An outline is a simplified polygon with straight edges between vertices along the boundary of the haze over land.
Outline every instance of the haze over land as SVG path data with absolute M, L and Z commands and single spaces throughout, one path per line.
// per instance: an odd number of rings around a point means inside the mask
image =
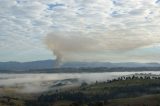
M 45 73 L 41 74 L 42 73 L 32 74 L 33 73 L 27 74 L 13 74 L 1 73 L 0 78 L 0 94 L 6 93 L 7 95 L 7 89 L 9 89 L 13 90 L 13 93 L 39 93 L 47 91 L 59 89 L 58 87 L 67 87 L 78 86 L 85 82 L 85 83 L 90 84 L 97 82 L 95 81 L 101 82 L 109 80 L 123 76 L 131 76 L 137 73 L 136 76 L 154 76 L 158 77 L 160 76 L 160 72 L 148 71 L 142 72 L 145 74 L 141 74 L 143 73 L 139 71 L 140 72 L 106 72 L 102 73 L 98 72 L 94 73 L 53 73 L 49 74 Z M 151 73 L 153 74 L 148 74 Z

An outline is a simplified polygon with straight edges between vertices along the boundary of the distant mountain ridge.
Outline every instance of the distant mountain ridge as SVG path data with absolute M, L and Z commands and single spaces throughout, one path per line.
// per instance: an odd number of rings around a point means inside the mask
M 95 67 L 110 67 L 108 68 L 117 67 L 134 67 L 132 68 L 137 67 L 160 67 L 160 64 L 158 63 L 140 63 L 132 62 L 118 63 L 102 62 L 68 62 L 66 63 L 65 63 L 60 67 L 65 68 L 71 68 L 69 67 L 73 68 L 88 67 L 94 68 Z M 14 70 L 19 71 L 23 70 L 24 72 L 24 70 L 41 69 L 51 69 L 56 67 L 54 67 L 56 63 L 56 61 L 54 60 L 40 60 L 40 61 L 24 62 L 0 62 L 0 70 Z
M 52 60 L 40 60 L 42 61 L 38 61 L 24 62 L 0 62 L 0 70 L 15 70 L 19 71 L 24 70 L 36 69 L 40 69 L 53 68 L 54 61 Z

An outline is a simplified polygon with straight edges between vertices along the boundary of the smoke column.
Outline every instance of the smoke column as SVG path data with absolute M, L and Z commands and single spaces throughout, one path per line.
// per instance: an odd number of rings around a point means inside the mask
M 76 55 L 80 53 L 94 53 L 104 51 L 126 51 L 138 48 L 149 46 L 160 42 L 160 38 L 159 37 L 155 35 L 156 36 L 151 35 L 144 31 L 140 31 L 142 30 L 132 32 L 127 30 L 121 30 L 117 31 L 109 31 L 105 33 L 96 33 L 92 32 L 88 33 L 80 32 L 59 32 L 49 33 L 46 37 L 45 42 L 50 50 L 53 51 L 53 54 L 56 55 L 57 65 L 58 66 L 64 61 L 72 61 L 82 58 L 80 55 L 80 57 L 76 57 L 73 55 Z

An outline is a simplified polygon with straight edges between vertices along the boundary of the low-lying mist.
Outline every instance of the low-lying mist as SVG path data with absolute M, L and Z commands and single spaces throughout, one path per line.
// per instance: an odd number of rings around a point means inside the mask
M 135 72 L 107 72 L 103 73 L 71 73 L 49 74 L 45 73 L 47 74 L 0 74 L 0 94 L 5 91 L 8 92 L 9 90 L 16 93 L 37 93 L 52 90 L 57 89 L 61 87 L 67 87 L 81 85 L 82 82 L 85 82 L 89 84 L 98 81 L 106 81 L 110 79 L 117 78 L 117 77 L 127 75 L 134 74 Z M 160 72 L 151 72 L 147 71 L 149 72 L 143 72 L 144 73 L 160 74 Z M 143 73 L 141 72 L 136 72 L 137 73 Z

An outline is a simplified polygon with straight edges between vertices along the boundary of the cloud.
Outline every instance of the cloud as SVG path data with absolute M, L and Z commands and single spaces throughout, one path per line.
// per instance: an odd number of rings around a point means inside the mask
M 8 61 L 12 59 L 20 61 L 28 61 L 31 59 L 22 59 L 18 58 L 18 55 L 24 52 L 30 53 L 28 55 L 26 54 L 23 56 L 31 58 L 33 56 L 33 60 L 36 60 L 38 58 L 33 55 L 35 51 L 39 51 L 44 50 L 42 54 L 46 54 L 46 56 L 41 56 L 51 58 L 51 53 L 46 48 L 43 42 L 43 40 L 49 32 L 63 32 L 61 33 L 70 32 L 68 33 L 77 32 L 85 33 L 90 33 L 94 32 L 102 34 L 107 40 L 108 34 L 116 33 L 114 37 L 119 39 L 123 39 L 129 43 L 134 41 L 138 46 L 143 45 L 139 43 L 134 39 L 142 39 L 141 41 L 147 45 L 149 45 L 146 39 L 151 39 L 151 41 L 159 36 L 160 18 L 159 20 L 160 15 L 159 2 L 158 0 L 105 0 L 96 1 L 98 0 L 44 0 L 11 0 L 0 0 L 0 22 L 1 26 L 0 31 L 0 50 L 4 52 L 2 53 L 7 55 L 0 56 L 1 61 Z M 119 40 L 113 39 L 113 42 L 118 42 L 122 44 L 120 45 L 125 45 L 126 43 Z M 10 51 L 11 52 L 15 53 L 14 57 L 13 59 L 13 55 L 8 55 Z M 97 41 L 99 40 L 99 36 L 97 39 L 91 38 Z M 125 32 L 125 38 L 123 35 Z M 136 36 L 140 34 L 142 36 Z M 145 41 L 143 37 L 146 37 Z M 115 46 L 115 44 L 109 46 Z M 133 49 L 135 46 L 133 44 Z

